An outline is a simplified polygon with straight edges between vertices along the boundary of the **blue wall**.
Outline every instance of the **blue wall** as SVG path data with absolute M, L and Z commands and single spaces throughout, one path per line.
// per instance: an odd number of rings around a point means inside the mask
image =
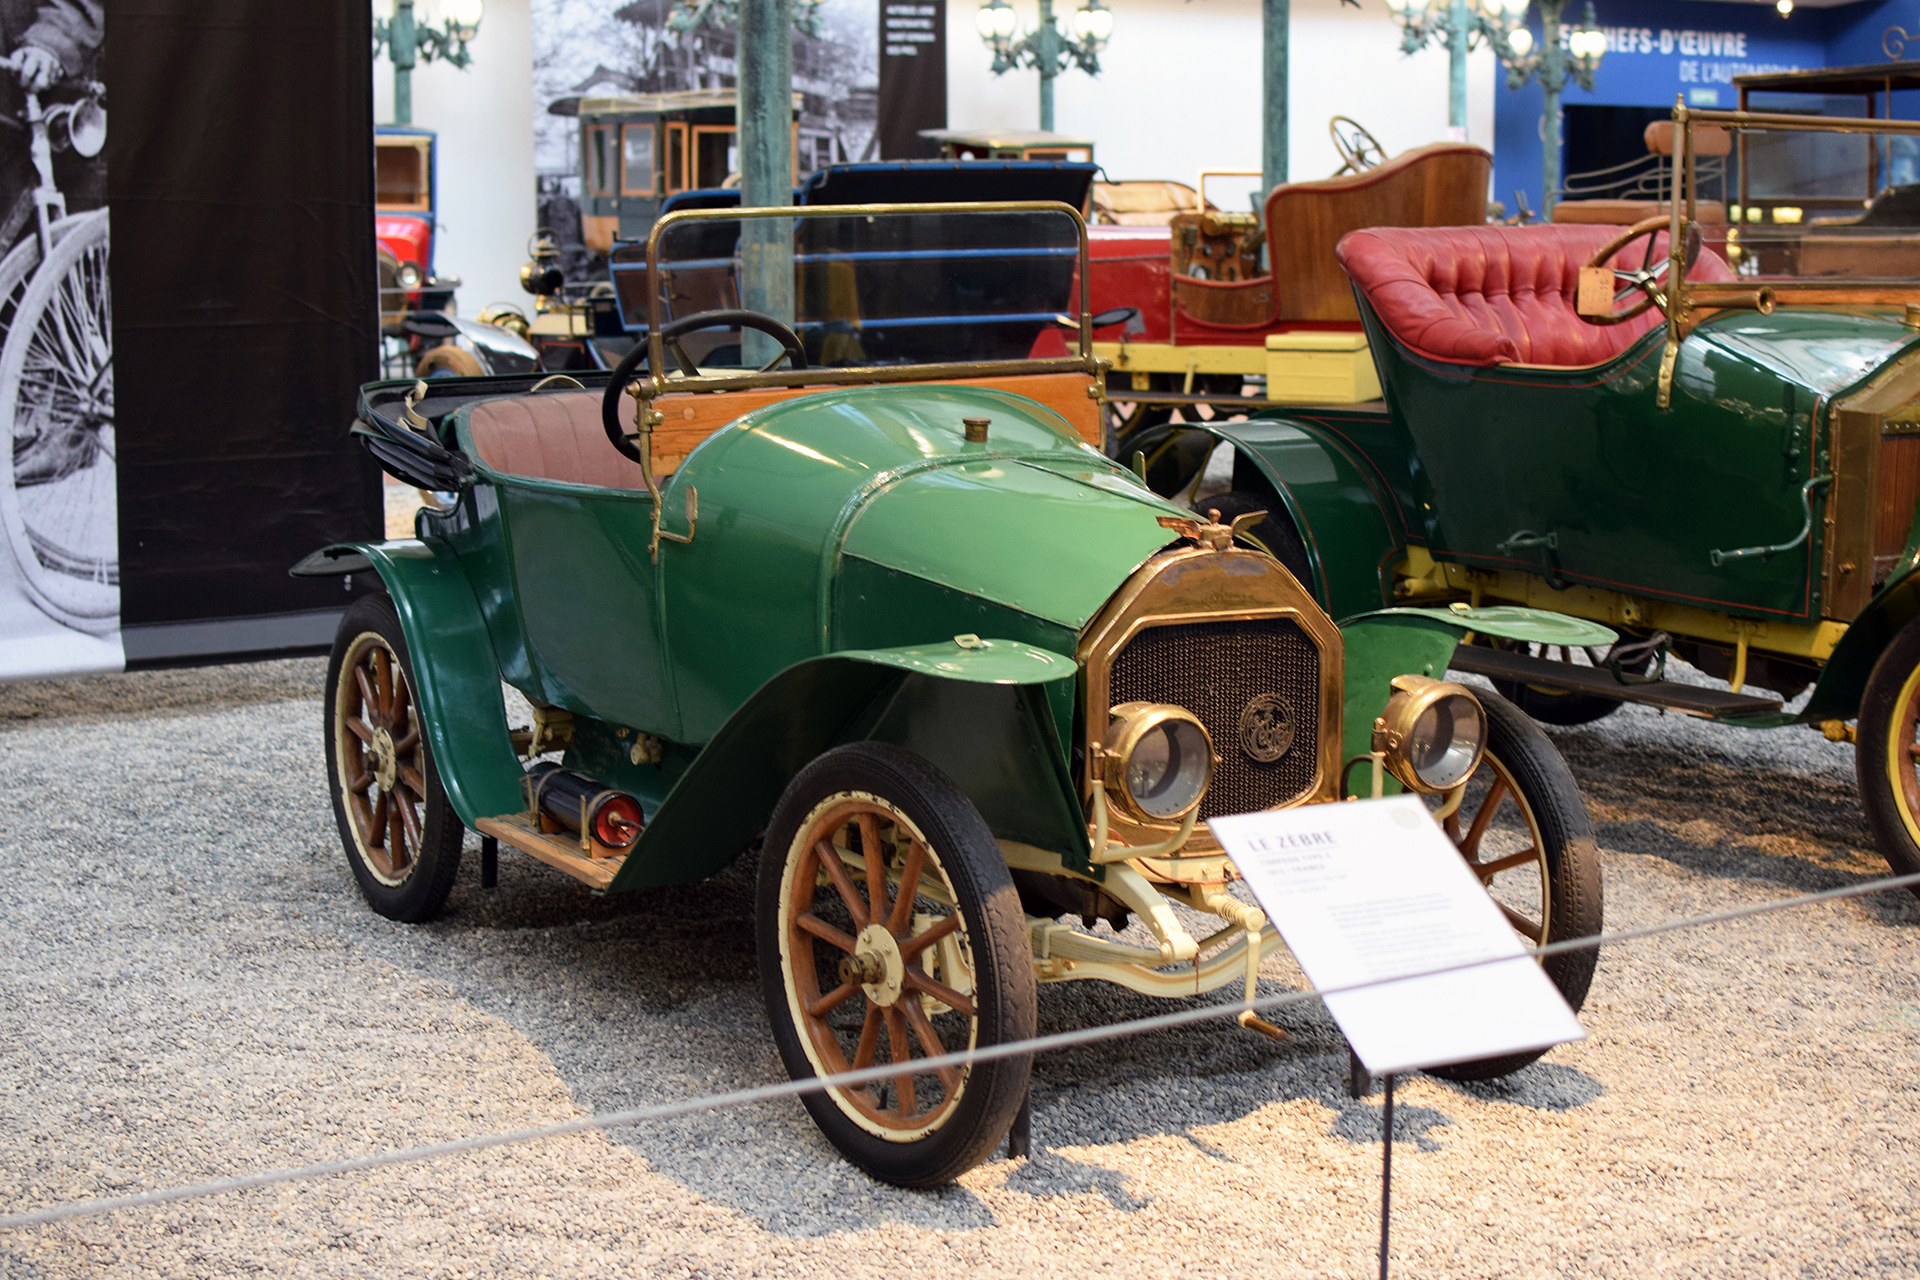
M 1738 104 L 1732 76 L 1758 72 L 1887 62 L 1880 43 L 1888 26 L 1899 24 L 1916 38 L 1903 57 L 1920 60 L 1920 0 L 1872 0 L 1831 9 L 1799 8 L 1783 19 L 1772 6 L 1689 0 L 1595 0 L 1596 21 L 1607 33 L 1610 43 L 1597 71 L 1592 93 L 1571 84 L 1562 96 L 1563 105 L 1670 106 L 1683 94 L 1692 106 L 1735 110 Z M 1542 91 L 1534 80 L 1518 91 L 1506 89 L 1503 68 L 1496 97 L 1494 197 L 1513 209 L 1515 189 L 1524 190 L 1528 207 L 1538 212 L 1542 205 Z M 1578 0 L 1567 5 L 1566 18 L 1578 18 L 1582 7 Z M 1538 17 L 1529 12 L 1537 43 Z

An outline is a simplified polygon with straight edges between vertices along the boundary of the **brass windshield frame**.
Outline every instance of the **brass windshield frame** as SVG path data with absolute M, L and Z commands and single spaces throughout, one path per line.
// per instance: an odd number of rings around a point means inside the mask
M 1759 283 L 1783 302 L 1896 306 L 1920 299 L 1920 280 L 1858 278 L 1844 279 L 1696 282 L 1685 279 L 1685 229 L 1698 221 L 1698 186 L 1693 129 L 1698 125 L 1725 128 L 1739 136 L 1744 182 L 1745 131 L 1757 129 L 1800 132 L 1889 134 L 1920 137 L 1920 121 L 1841 117 L 1819 117 L 1767 112 L 1696 110 L 1677 100 L 1672 115 L 1677 134 L 1669 193 L 1669 305 L 1666 309 L 1670 344 L 1677 344 L 1696 320 L 1693 310 L 1748 304 Z
M 1090 304 L 1089 239 L 1085 219 L 1078 209 L 1059 201 L 1010 201 L 998 202 L 913 203 L 686 210 L 672 212 L 654 222 L 647 241 L 648 373 L 634 384 L 637 396 L 648 401 L 667 392 L 718 392 L 755 388 L 921 382 L 991 376 L 1070 372 L 1099 376 L 1102 362 L 1093 354 Z M 1070 217 L 1077 237 L 1079 356 L 1033 359 L 851 367 L 668 378 L 661 330 L 660 247 L 663 234 L 684 223 L 693 222 L 967 213 L 1010 213 L 1049 212 Z

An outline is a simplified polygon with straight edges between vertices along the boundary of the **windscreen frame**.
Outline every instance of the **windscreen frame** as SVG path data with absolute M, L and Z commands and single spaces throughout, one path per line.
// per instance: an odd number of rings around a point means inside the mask
M 1082 212 L 1059 201 L 980 202 L 795 206 L 674 211 L 655 221 L 646 240 L 648 372 L 641 381 L 647 388 L 638 393 L 649 399 L 668 392 L 714 392 L 765 387 L 790 387 L 814 384 L 921 382 L 959 378 L 1082 371 L 1097 377 L 1102 362 L 1092 352 L 1089 269 L 1089 236 Z M 1076 237 L 1079 351 L 1077 356 L 899 365 L 875 365 L 680 377 L 668 378 L 662 327 L 660 248 L 663 236 L 681 224 L 703 221 L 737 221 L 782 218 L 797 220 L 949 214 L 1050 213 L 1070 218 Z

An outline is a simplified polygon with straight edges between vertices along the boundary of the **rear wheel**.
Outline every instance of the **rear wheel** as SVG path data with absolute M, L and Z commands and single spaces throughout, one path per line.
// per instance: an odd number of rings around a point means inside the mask
M 881 1082 L 806 1095 L 803 1102 L 826 1137 L 847 1159 L 878 1179 L 906 1187 L 939 1187 L 989 1157 L 1007 1132 L 1026 1094 L 1031 1060 L 1028 1056 L 930 1070 L 915 1064 L 933 1056 L 1030 1038 L 1036 1026 L 1037 996 L 1024 914 L 999 848 L 976 809 L 947 777 L 914 753 L 884 744 L 856 743 L 827 752 L 796 776 L 777 807 L 763 848 L 756 917 L 763 991 L 775 1040 L 790 1074 L 797 1080 L 892 1063 L 901 1069 Z
M 393 602 L 385 593 L 359 597 L 347 610 L 338 629 L 328 672 L 324 715 L 328 776 L 334 812 L 349 865 L 369 905 L 382 916 L 405 922 L 422 922 L 439 914 L 449 894 L 459 865 L 464 828 L 446 796 L 431 755 L 414 691 L 413 668 Z
M 1906 624 L 1875 663 L 1862 697 L 1857 726 L 1856 766 L 1863 807 L 1876 841 L 1895 874 L 1920 874 L 1920 706 L 1920 620 Z
M 1537 946 L 1597 935 L 1602 929 L 1603 894 L 1598 852 L 1578 786 L 1552 742 L 1525 714 L 1499 696 L 1480 696 L 1488 718 L 1488 746 L 1459 809 L 1442 824 L 1525 944 Z M 1541 961 L 1549 977 L 1576 1013 L 1588 993 L 1598 958 L 1595 949 L 1559 953 Z M 1514 1072 L 1543 1056 L 1544 1049 L 1431 1068 L 1429 1074 L 1456 1080 L 1490 1079 Z

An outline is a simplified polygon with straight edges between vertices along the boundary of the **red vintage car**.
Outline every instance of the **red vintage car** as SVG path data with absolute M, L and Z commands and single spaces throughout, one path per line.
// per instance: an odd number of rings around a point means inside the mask
M 1435 226 L 1483 223 L 1492 155 L 1466 143 L 1434 143 L 1383 160 L 1377 143 L 1351 122 L 1336 119 L 1334 133 L 1348 166 L 1330 179 L 1277 185 L 1265 200 L 1263 214 L 1224 211 L 1210 206 L 1173 214 L 1165 226 L 1115 225 L 1091 226 L 1091 306 L 1096 317 L 1126 316 L 1096 333 L 1095 352 L 1113 361 L 1109 392 L 1127 411 L 1115 415 L 1113 449 L 1123 460 L 1139 431 L 1165 421 L 1177 406 L 1241 396 L 1247 383 L 1264 383 L 1264 399 L 1292 404 L 1351 403 L 1376 398 L 1380 392 L 1352 288 L 1334 257 L 1334 245 L 1349 231 L 1370 226 Z M 1132 401 L 1128 392 L 1151 394 L 1154 403 Z

